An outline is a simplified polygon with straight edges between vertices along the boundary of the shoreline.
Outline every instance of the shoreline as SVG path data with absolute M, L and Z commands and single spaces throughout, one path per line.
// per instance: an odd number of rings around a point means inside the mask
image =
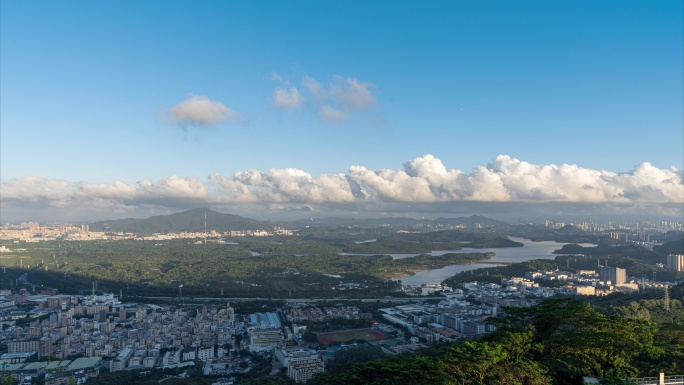
M 402 278 L 413 276 L 417 273 L 433 270 L 445 268 L 451 266 L 462 266 L 476 264 L 486 264 L 504 266 L 509 266 L 515 263 L 507 262 L 503 262 L 489 261 L 490 257 L 487 259 L 473 261 L 465 263 L 459 263 L 449 264 L 439 267 L 435 268 L 431 268 L 423 270 L 419 270 L 411 271 L 410 275 L 394 276 L 384 279 L 388 279 L 396 281 Z

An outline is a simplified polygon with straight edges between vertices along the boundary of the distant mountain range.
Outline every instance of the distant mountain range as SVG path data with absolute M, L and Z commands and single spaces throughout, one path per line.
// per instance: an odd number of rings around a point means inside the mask
M 136 219 L 132 218 L 94 222 L 90 224 L 90 231 L 125 232 L 139 234 L 145 234 L 179 232 L 204 232 L 204 216 L 206 211 L 207 231 L 250 230 L 269 229 L 278 224 L 256 220 L 235 215 L 216 212 L 208 209 L 199 208 L 173 214 L 156 216 L 145 219 Z M 423 226 L 427 228 L 431 227 L 452 226 L 463 226 L 467 228 L 507 226 L 507 224 L 486 217 L 474 215 L 470 217 L 448 218 L 440 218 L 435 220 L 391 217 L 376 219 L 340 218 L 331 217 L 327 218 L 289 222 L 289 227 L 318 226 L 322 227 L 339 226 L 354 226 L 371 228 L 386 225 L 401 227 L 408 227 Z
M 253 219 L 245 218 L 241 216 L 216 212 L 208 209 L 199 208 L 173 214 L 156 216 L 145 219 L 136 219 L 132 218 L 94 222 L 89 225 L 91 231 L 129 232 L 129 233 L 144 234 L 179 232 L 204 232 L 205 211 L 206 213 L 206 228 L 209 232 L 213 230 L 220 232 L 231 230 L 250 230 L 267 229 L 272 227 L 272 223 L 258 221 Z
M 457 226 L 462 225 L 467 228 L 507 226 L 508 224 L 489 218 L 477 215 L 468 217 L 429 219 L 417 219 L 401 217 L 392 217 L 372 219 L 346 218 L 331 217 L 325 218 L 316 218 L 308 220 L 301 220 L 293 222 L 302 225 L 327 226 L 336 225 L 370 227 L 374 227 L 386 225 L 395 226 L 405 226 L 409 227 L 418 226 L 434 227 L 439 226 Z

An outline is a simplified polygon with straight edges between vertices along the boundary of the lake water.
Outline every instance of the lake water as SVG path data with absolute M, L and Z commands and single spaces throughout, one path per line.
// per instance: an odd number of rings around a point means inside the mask
M 523 262 L 536 259 L 555 259 L 555 256 L 552 252 L 561 248 L 568 243 L 563 243 L 552 241 L 547 241 L 535 242 L 528 239 L 517 237 L 508 237 L 514 241 L 524 243 L 523 247 L 496 248 L 476 249 L 463 247 L 463 249 L 454 251 L 433 251 L 431 255 L 441 255 L 449 253 L 493 252 L 497 254 L 486 262 L 497 262 L 506 264 Z M 396 280 L 401 280 L 402 284 L 411 285 L 434 284 L 439 284 L 445 279 L 461 272 L 483 268 L 493 267 L 496 266 L 488 263 L 474 263 L 476 264 L 458 265 L 450 265 L 443 268 L 418 272 L 411 276 L 397 278 Z M 395 254 L 392 258 L 405 258 L 417 255 L 418 254 Z M 590 244 L 579 244 L 585 247 L 593 247 L 596 245 Z

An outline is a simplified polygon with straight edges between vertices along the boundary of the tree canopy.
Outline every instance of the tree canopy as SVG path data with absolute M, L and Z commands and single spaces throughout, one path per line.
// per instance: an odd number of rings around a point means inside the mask
M 444 384 L 476 385 L 489 384 L 552 385 L 581 384 L 583 375 L 601 378 L 606 383 L 618 379 L 655 375 L 659 372 L 681 373 L 684 368 L 683 354 L 684 328 L 669 327 L 661 329 L 654 323 L 641 319 L 631 319 L 604 315 L 591 308 L 586 302 L 570 299 L 550 299 L 530 308 L 505 308 L 505 316 L 487 320 L 498 326 L 498 330 L 476 341 L 469 341 L 442 346 L 410 356 L 403 355 L 353 366 L 344 373 L 320 374 L 310 381 L 311 384 L 401 384 L 405 383 L 433 385 Z

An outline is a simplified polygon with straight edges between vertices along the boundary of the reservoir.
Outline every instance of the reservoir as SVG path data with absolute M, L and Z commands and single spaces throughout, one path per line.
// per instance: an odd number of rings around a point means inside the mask
M 410 276 L 397 278 L 394 280 L 401 280 L 402 284 L 408 285 L 439 284 L 445 279 L 461 272 L 482 268 L 495 267 L 490 262 L 498 262 L 503 264 L 516 263 L 537 259 L 555 259 L 555 255 L 552 252 L 561 248 L 568 243 L 563 243 L 552 241 L 545 241 L 535 242 L 528 239 L 517 237 L 508 237 L 514 241 L 524 243 L 523 247 L 494 248 L 478 249 L 464 247 L 463 249 L 454 251 L 433 251 L 432 255 L 442 255 L 448 253 L 494 252 L 496 255 L 487 261 L 488 263 L 480 263 L 461 265 L 451 265 L 438 269 L 429 270 L 418 272 Z M 405 258 L 417 255 L 418 254 L 393 254 L 392 258 Z M 588 244 L 579 244 L 585 247 L 593 247 L 596 245 Z

